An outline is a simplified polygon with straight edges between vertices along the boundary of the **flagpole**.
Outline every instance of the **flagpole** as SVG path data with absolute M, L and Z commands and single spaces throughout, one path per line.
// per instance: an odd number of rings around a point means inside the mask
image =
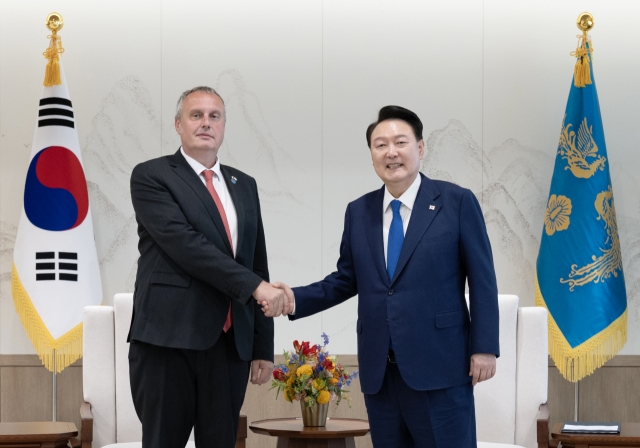
M 56 351 L 54 348 L 53 353 L 53 395 L 52 400 L 53 404 L 52 415 L 52 421 L 55 422 L 57 421 L 56 411 L 57 407 L 57 376 L 56 355 Z
M 574 406 L 575 404 L 574 411 L 574 421 L 577 422 L 578 420 L 579 400 L 579 381 L 577 381 L 573 384 L 575 384 L 575 393 Z

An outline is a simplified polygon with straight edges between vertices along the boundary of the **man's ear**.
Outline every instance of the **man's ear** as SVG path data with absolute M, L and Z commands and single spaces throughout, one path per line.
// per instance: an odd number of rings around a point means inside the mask
M 181 123 L 179 119 L 175 119 L 174 124 L 176 131 L 179 134 L 181 134 Z
M 422 160 L 423 159 L 424 151 L 424 140 L 420 140 L 420 142 L 418 143 L 420 159 Z

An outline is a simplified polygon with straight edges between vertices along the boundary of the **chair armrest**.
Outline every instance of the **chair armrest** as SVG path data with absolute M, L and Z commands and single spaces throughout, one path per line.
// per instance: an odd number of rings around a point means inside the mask
M 550 415 L 548 405 L 549 404 L 545 403 L 540 405 L 537 416 L 537 438 L 538 448 L 549 448 L 549 419 Z
M 87 402 L 83 402 L 80 408 L 81 424 L 81 435 L 80 433 L 81 447 L 84 448 L 91 448 L 93 439 L 93 417 L 91 411 L 91 405 Z

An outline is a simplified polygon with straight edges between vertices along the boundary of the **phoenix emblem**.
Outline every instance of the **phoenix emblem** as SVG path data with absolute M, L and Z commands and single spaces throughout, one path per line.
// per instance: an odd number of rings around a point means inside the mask
M 588 126 L 586 116 L 580 125 L 577 136 L 570 123 L 565 126 L 563 119 L 563 123 L 559 143 L 558 153 L 567 161 L 568 166 L 564 168 L 570 170 L 575 177 L 586 179 L 592 177 L 597 170 L 604 170 L 606 158 L 598 154 L 598 147 L 593 138 L 592 131 L 592 127 Z

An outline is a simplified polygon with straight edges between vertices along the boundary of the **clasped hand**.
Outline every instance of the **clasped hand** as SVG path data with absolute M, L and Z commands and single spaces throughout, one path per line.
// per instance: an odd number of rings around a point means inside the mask
M 261 307 L 265 315 L 269 317 L 285 316 L 292 312 L 294 307 L 294 296 L 292 290 L 286 285 L 280 282 L 273 284 L 268 283 L 263 281 L 254 292 L 253 296 Z

